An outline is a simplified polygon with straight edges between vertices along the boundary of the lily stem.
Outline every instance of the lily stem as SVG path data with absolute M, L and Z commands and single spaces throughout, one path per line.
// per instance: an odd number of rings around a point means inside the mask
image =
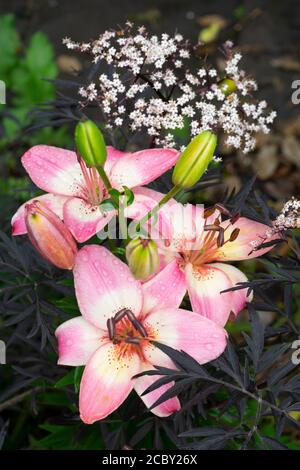
M 149 220 L 154 216 L 157 214 L 161 207 L 165 205 L 169 200 L 179 193 L 182 189 L 181 187 L 175 185 L 159 202 L 152 210 L 145 214 L 145 216 L 137 222 L 136 231 L 140 231 L 140 228 Z
M 103 167 L 101 166 L 96 166 L 97 170 L 103 182 L 105 187 L 107 190 L 108 192 L 111 188 L 112 190 L 112 186 L 106 173 Z

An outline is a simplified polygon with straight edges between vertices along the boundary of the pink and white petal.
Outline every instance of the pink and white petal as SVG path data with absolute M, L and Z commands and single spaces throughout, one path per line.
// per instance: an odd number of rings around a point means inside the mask
M 99 348 L 93 355 L 88 362 L 85 368 L 81 382 L 79 402 L 80 416 L 84 423 L 91 424 L 106 417 L 118 408 L 127 397 L 133 388 L 135 380 L 131 378 L 140 372 L 141 362 L 137 354 L 127 355 L 122 355 L 118 346 L 111 343 L 107 343 Z
M 98 232 L 104 228 L 115 215 L 115 211 L 103 213 L 98 206 L 94 206 L 80 198 L 69 198 L 64 207 L 64 221 L 75 238 L 78 242 L 82 243 L 88 240 Z
M 134 191 L 134 201 L 131 205 L 127 207 L 125 213 L 128 218 L 136 219 L 140 219 L 144 215 L 155 207 L 160 200 L 164 197 L 164 194 L 146 187 L 135 187 L 133 193 Z
M 104 331 L 87 322 L 85 319 L 80 316 L 69 320 L 60 325 L 56 330 L 55 334 L 58 341 L 58 365 L 78 366 L 85 365 L 94 352 L 106 341 L 104 338 Z
M 235 241 L 231 242 L 226 242 L 223 246 L 219 248 L 213 259 L 217 261 L 233 261 L 244 260 L 258 257 L 268 252 L 272 249 L 272 246 L 255 251 L 254 252 L 252 243 L 255 242 L 259 245 L 265 242 L 268 242 L 278 238 L 278 235 L 272 237 L 266 238 L 266 233 L 271 229 L 267 225 L 251 220 L 247 218 L 241 217 L 233 224 L 231 228 L 227 229 L 226 233 L 230 236 L 230 230 L 239 229 L 240 231 Z M 225 228 L 229 223 L 224 221 L 221 225 Z
M 120 260 L 104 247 L 93 245 L 84 246 L 77 254 L 74 269 L 74 275 L 76 295 L 80 310 L 85 319 L 100 328 L 106 329 L 107 319 L 112 317 L 119 311 L 124 308 L 130 309 L 137 317 L 140 315 L 142 307 L 142 291 L 140 282 L 134 279 L 127 265 Z
M 12 235 L 15 236 L 25 234 L 27 233 L 27 230 L 25 222 L 25 206 L 30 203 L 37 200 L 42 202 L 59 217 L 63 220 L 63 207 L 65 203 L 69 198 L 65 196 L 56 195 L 52 194 L 43 194 L 45 195 L 38 196 L 29 200 L 20 206 L 14 215 L 11 220 L 12 230 Z
M 157 342 L 164 344 L 178 350 L 184 351 L 191 356 L 201 364 L 206 363 L 215 359 L 221 355 L 226 347 L 227 339 L 227 333 L 223 328 L 207 318 L 197 313 L 181 309 L 170 309 L 155 310 L 147 318 L 144 323 L 146 329 Z M 157 348 L 153 346 L 156 350 L 146 347 L 144 353 L 147 360 L 154 365 L 160 365 L 161 357 L 157 352 Z M 164 363 L 164 367 L 170 367 Z
M 107 156 L 104 167 L 107 174 L 110 176 L 110 173 L 113 166 L 119 159 L 126 155 L 131 155 L 131 153 L 129 152 L 124 152 L 117 149 L 111 146 L 107 146 L 106 148 L 107 152 Z
M 75 196 L 80 195 L 85 185 L 80 167 L 75 152 L 56 147 L 44 145 L 36 145 L 27 151 L 22 158 L 22 163 L 33 182 L 40 188 L 48 192 L 68 196 Z
M 237 268 L 231 265 L 223 263 L 213 263 L 212 266 L 223 271 L 230 278 L 233 288 L 239 283 L 243 282 L 247 282 L 248 280 L 247 276 L 241 271 Z M 247 288 L 239 289 L 232 292 L 232 310 L 236 317 L 240 311 L 244 309 L 247 303 L 252 301 L 253 297 L 253 292 L 247 297 Z
M 161 377 L 159 376 L 145 376 L 147 375 L 137 378 L 135 383 L 134 388 L 138 394 L 145 404 L 147 408 L 150 408 L 160 397 L 163 394 L 170 388 L 174 385 L 174 382 L 171 382 L 158 388 L 153 391 L 142 396 L 142 393 L 151 385 Z M 165 417 L 169 416 L 175 412 L 180 410 L 180 403 L 177 397 L 175 397 L 165 401 L 151 410 L 154 414 L 160 417 Z M 142 366 L 141 371 L 153 370 L 153 366 L 149 363 L 144 363 Z
M 130 154 L 126 154 L 117 161 L 113 166 L 110 173 L 112 185 L 119 189 L 123 186 L 134 187 L 147 184 L 153 181 L 174 166 L 179 156 L 179 152 L 172 149 L 163 149 L 158 148 L 154 149 L 149 149 Z
M 153 209 L 164 196 L 164 194 L 148 188 L 140 187 L 134 188 L 134 202 L 125 209 L 125 216 L 130 219 L 139 220 L 147 213 Z M 144 229 L 148 225 L 149 238 L 156 240 L 169 239 L 171 235 L 171 230 L 170 221 L 168 213 L 172 205 L 176 204 L 176 200 L 172 199 L 160 209 L 156 217 L 150 220 L 147 225 L 145 224 Z
M 224 326 L 229 318 L 230 314 L 234 307 L 233 296 L 232 292 L 223 293 L 219 293 L 232 287 L 232 281 L 224 271 L 214 267 L 214 264 L 208 264 L 196 267 L 189 263 L 185 268 L 187 287 L 193 311 L 198 313 L 210 319 L 219 325 Z
M 178 203 L 172 205 L 168 212 L 169 222 L 170 220 L 171 234 L 167 244 L 166 242 L 165 245 L 166 249 L 177 252 L 188 251 L 199 248 L 204 231 L 204 226 L 205 220 L 203 216 L 204 214 L 204 207 L 187 204 L 185 205 Z
M 185 275 L 179 267 L 177 260 L 173 260 L 157 274 L 148 281 L 144 283 L 142 287 L 144 299 L 143 310 L 143 315 L 146 315 L 154 309 L 172 307 L 177 309 L 180 305 L 186 292 L 186 288 Z

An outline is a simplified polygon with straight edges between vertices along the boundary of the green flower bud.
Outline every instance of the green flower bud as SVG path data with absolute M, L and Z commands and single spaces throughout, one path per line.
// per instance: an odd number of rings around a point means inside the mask
M 217 143 L 217 139 L 216 135 L 209 131 L 204 131 L 194 138 L 185 149 L 178 159 L 173 172 L 172 180 L 174 185 L 184 188 L 189 188 L 198 182 L 206 170 L 213 157 Z
M 78 123 L 75 130 L 75 140 L 77 149 L 80 155 L 85 162 L 88 167 L 94 167 L 101 166 L 105 163 L 106 157 L 106 147 L 105 143 L 104 138 L 100 130 L 94 122 L 90 120 Z
M 233 93 L 237 90 L 237 87 L 235 81 L 232 79 L 226 78 L 219 82 L 218 86 L 219 88 L 225 96 L 227 96 Z
M 160 263 L 160 259 L 156 243 L 152 240 L 144 239 L 140 238 L 136 238 L 129 242 L 126 248 L 126 256 L 128 263 L 129 267 L 136 279 L 143 280 L 147 279 L 154 274 L 159 270 Z

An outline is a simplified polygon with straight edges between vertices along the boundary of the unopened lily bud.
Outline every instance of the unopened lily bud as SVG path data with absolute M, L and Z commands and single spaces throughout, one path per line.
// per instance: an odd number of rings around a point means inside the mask
M 217 139 L 216 135 L 209 131 L 204 131 L 194 138 L 185 149 L 178 159 L 173 172 L 172 180 L 174 185 L 184 188 L 189 188 L 196 184 L 203 175 L 214 156 L 215 149 L 217 144 Z
M 26 205 L 25 210 L 25 221 L 30 241 L 37 250 L 45 259 L 59 268 L 66 269 L 72 269 L 74 265 L 77 251 L 77 246 L 69 230 L 59 217 L 44 204 L 37 200 Z
M 225 96 L 227 96 L 233 93 L 238 89 L 234 80 L 229 78 L 226 78 L 219 82 L 218 86 L 219 88 Z
M 100 130 L 94 122 L 89 120 L 82 122 L 78 123 L 75 130 L 75 139 L 77 150 L 82 158 L 85 162 L 88 167 L 92 167 L 103 166 L 106 160 L 106 147 L 105 143 L 104 138 Z
M 136 279 L 143 280 L 147 279 L 154 274 L 159 270 L 160 263 L 160 259 L 156 243 L 152 240 L 144 239 L 140 238 L 136 238 L 129 242 L 126 248 L 126 257 L 130 268 Z

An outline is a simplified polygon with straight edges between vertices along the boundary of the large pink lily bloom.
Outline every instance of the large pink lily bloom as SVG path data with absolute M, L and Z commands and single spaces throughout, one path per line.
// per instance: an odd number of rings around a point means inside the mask
M 178 288 L 187 290 L 191 301 L 192 309 L 220 325 L 224 326 L 230 317 L 234 319 L 252 298 L 252 294 L 247 297 L 247 289 L 240 289 L 224 293 L 221 292 L 236 286 L 239 283 L 248 281 L 246 275 L 237 268 L 227 262 L 251 259 L 260 256 L 269 251 L 272 247 L 256 250 L 253 247 L 271 239 L 265 239 L 270 227 L 244 217 L 240 218 L 232 223 L 228 220 L 222 221 L 220 212 L 216 210 L 208 218 L 204 218 L 204 210 L 201 206 L 183 205 L 172 200 L 160 211 L 159 230 L 155 231 L 156 221 L 154 228 L 154 236 L 161 236 L 157 240 L 162 260 L 161 267 L 175 260 L 177 267 Z M 134 213 L 135 208 L 133 207 L 131 217 L 140 218 L 148 209 L 139 208 L 138 214 Z M 224 243 L 218 243 L 219 231 L 215 230 L 218 225 L 224 230 Z
M 37 145 L 28 150 L 22 158 L 22 164 L 32 180 L 38 187 L 48 193 L 33 200 L 40 200 L 61 218 L 68 227 L 78 242 L 84 242 L 93 236 L 107 224 L 115 214 L 114 211 L 103 213 L 99 207 L 102 200 L 109 197 L 101 179 L 95 169 L 87 167 L 82 159 L 78 159 L 75 152 L 51 146 Z M 107 158 L 104 167 L 113 187 L 121 191 L 124 185 L 132 189 L 147 184 L 159 177 L 174 165 L 179 155 L 177 151 L 170 149 L 155 149 L 143 150 L 135 153 L 123 152 L 117 150 L 112 147 L 107 147 Z M 25 204 L 23 204 L 12 218 L 12 235 L 19 235 L 27 233 L 24 214 Z M 138 204 L 138 191 L 136 201 Z
M 210 320 L 196 313 L 178 308 L 186 291 L 181 282 L 181 274 L 177 269 L 176 261 L 171 263 L 157 275 L 143 285 L 133 277 L 128 267 L 104 247 L 90 245 L 82 248 L 77 255 L 74 271 L 76 295 L 82 316 L 67 321 L 57 328 L 56 335 L 58 340 L 59 364 L 74 366 L 85 366 L 80 388 L 79 404 L 81 419 L 88 424 L 103 419 L 119 407 L 134 388 L 148 408 L 172 385 L 165 385 L 141 397 L 141 395 L 159 376 L 132 377 L 145 370 L 152 370 L 154 365 L 176 368 L 170 358 L 152 344 L 153 340 L 186 352 L 202 364 L 217 358 L 225 350 L 227 337 L 224 329 Z M 174 397 L 155 407 L 152 411 L 159 416 L 167 416 L 180 409 L 179 398 Z M 171 287 L 173 295 L 168 295 Z

